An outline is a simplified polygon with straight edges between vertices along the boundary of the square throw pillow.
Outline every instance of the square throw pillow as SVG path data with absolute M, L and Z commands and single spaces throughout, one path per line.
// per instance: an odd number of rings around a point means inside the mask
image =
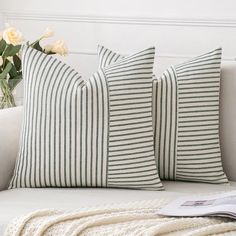
M 107 187 L 159 190 L 164 189 L 159 178 L 154 155 L 152 119 L 152 70 L 155 51 L 153 47 L 139 52 L 97 72 L 86 83 L 76 71 L 54 57 L 46 55 L 26 46 L 23 50 L 24 104 L 24 116 L 19 155 L 14 174 L 9 188 L 24 187 Z
M 221 48 L 214 50 L 185 62 L 176 66 L 172 66 L 168 69 L 157 79 L 153 79 L 153 119 L 155 156 L 157 161 L 159 172 L 161 179 L 214 183 L 229 183 L 222 167 L 219 134 L 219 102 L 220 80 L 221 58 Z M 99 63 L 99 67 L 102 68 L 118 61 L 122 61 L 124 57 L 100 45 L 98 49 Z

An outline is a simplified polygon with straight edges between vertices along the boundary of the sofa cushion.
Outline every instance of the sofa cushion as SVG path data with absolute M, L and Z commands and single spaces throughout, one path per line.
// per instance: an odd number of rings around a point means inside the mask
M 0 235 L 2 235 L 9 221 L 16 217 L 30 212 L 39 209 L 51 208 L 58 209 L 74 210 L 83 207 L 87 207 L 104 204 L 121 203 L 125 203 L 137 201 L 157 199 L 159 198 L 172 199 L 189 194 L 205 194 L 224 191 L 236 190 L 236 182 L 232 182 L 231 186 L 196 183 L 173 181 L 163 181 L 166 191 L 148 191 L 138 190 L 94 188 L 31 188 L 33 189 L 25 188 L 13 189 L 0 192 Z
M 20 131 L 22 120 L 22 107 L 15 107 L 17 108 L 12 108 L 0 110 L 0 166 L 0 191 L 7 188 L 8 186 L 13 173 L 14 168 L 17 154 L 19 141 Z
M 9 188 L 22 187 L 108 187 L 161 190 L 163 187 L 160 181 L 154 156 L 151 104 L 152 90 L 152 74 L 155 49 L 152 47 L 137 53 L 97 72 L 87 81 L 83 80 L 77 72 L 64 63 L 51 56 L 46 55 L 29 47 L 25 47 L 23 51 L 23 74 L 25 87 L 24 92 L 24 117 L 19 156 L 11 183 Z
M 222 76 L 221 82 L 220 105 L 220 136 L 222 155 L 223 166 L 227 175 L 230 180 L 236 181 L 236 159 L 235 155 L 236 151 L 236 124 L 235 120 L 236 116 L 236 107 L 235 103 L 236 99 L 236 60 L 231 62 L 226 62 L 222 63 L 221 78 Z
M 221 160 L 221 155 L 219 135 L 219 102 L 220 80 L 221 56 L 221 48 L 219 48 L 175 66 L 169 68 L 157 79 L 153 79 L 153 118 L 155 149 L 155 154 L 157 161 L 161 179 L 214 183 L 228 183 L 227 178 L 223 171 Z M 99 63 L 99 67 L 106 66 L 122 59 L 123 57 L 100 45 L 98 49 Z

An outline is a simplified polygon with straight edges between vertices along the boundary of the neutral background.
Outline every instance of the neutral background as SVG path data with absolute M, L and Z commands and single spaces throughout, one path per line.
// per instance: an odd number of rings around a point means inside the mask
M 127 54 L 152 45 L 156 45 L 157 60 L 155 65 L 155 69 L 158 73 L 173 63 L 181 62 L 188 58 L 198 55 L 219 46 L 223 46 L 223 56 L 224 60 L 235 60 L 236 54 L 236 0 L 230 0 L 115 0 L 31 0 L 0 0 L 0 27 L 2 28 L 4 22 L 8 22 L 18 28 L 22 31 L 26 39 L 30 40 L 37 39 L 47 26 L 51 28 L 57 33 L 53 40 L 60 39 L 64 39 L 69 47 L 70 55 L 62 59 L 79 69 L 82 75 L 87 78 L 96 70 L 97 66 L 96 50 L 98 44 L 102 44 L 112 49 L 121 53 Z M 19 86 L 17 96 L 21 97 L 21 86 Z M 50 40 L 44 43 L 50 43 Z

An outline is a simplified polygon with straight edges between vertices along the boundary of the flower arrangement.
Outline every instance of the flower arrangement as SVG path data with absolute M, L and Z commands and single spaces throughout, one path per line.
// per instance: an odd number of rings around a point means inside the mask
M 21 32 L 14 27 L 7 24 L 4 31 L 0 33 L 0 88 L 2 95 L 0 95 L 0 109 L 8 107 L 12 107 L 16 105 L 15 102 L 14 97 L 12 92 L 22 79 L 22 73 L 21 52 L 21 48 L 25 41 Z M 26 42 L 27 45 L 33 48 L 46 54 L 58 54 L 64 56 L 68 53 L 67 46 L 63 40 L 59 40 L 54 43 L 49 45 L 41 46 L 41 41 L 54 35 L 54 32 L 50 29 L 48 27 L 40 38 L 31 43 L 30 42 Z

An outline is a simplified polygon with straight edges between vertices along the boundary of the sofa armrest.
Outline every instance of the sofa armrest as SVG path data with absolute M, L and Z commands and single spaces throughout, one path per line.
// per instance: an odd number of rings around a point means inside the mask
M 1 110 L 0 111 L 0 191 L 5 189 L 7 188 L 13 173 L 18 150 L 18 148 L 20 133 L 22 118 L 22 112 L 23 108 L 21 107 L 14 107 L 16 108 L 12 108 Z

